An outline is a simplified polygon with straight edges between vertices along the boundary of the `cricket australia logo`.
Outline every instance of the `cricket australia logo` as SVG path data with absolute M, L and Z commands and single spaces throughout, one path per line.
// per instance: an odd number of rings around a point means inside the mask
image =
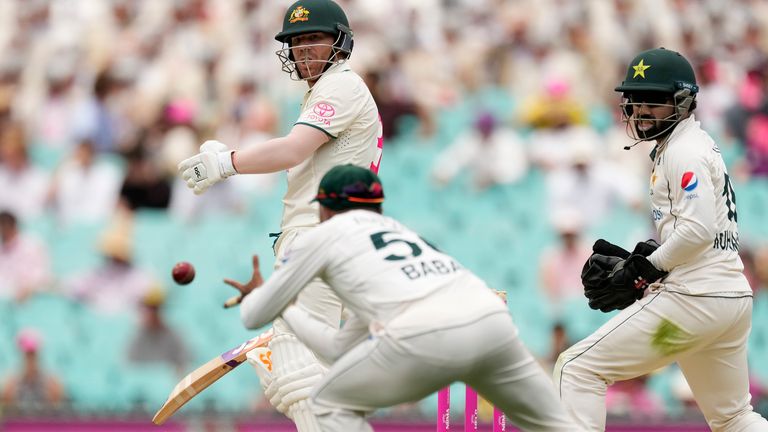
M 294 24 L 292 23 L 308 21 L 309 17 L 310 11 L 306 9 L 302 6 L 297 6 L 291 13 L 289 19 L 289 23 Z

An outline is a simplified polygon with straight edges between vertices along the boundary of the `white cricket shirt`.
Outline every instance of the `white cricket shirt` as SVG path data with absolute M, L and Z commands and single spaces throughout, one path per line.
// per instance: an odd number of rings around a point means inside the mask
M 305 94 L 300 116 L 294 124 L 303 124 L 322 130 L 331 138 L 303 162 L 287 171 L 288 188 L 283 200 L 284 207 L 281 226 L 283 232 L 291 228 L 313 226 L 319 223 L 317 203 L 309 204 L 317 192 L 320 181 L 324 174 L 338 164 L 352 164 L 378 171 L 383 142 L 382 135 L 382 127 L 377 107 L 371 94 L 361 77 L 351 70 L 346 63 L 332 65 Z
M 415 233 L 393 219 L 368 210 L 353 210 L 335 216 L 299 237 L 287 252 L 284 261 L 265 284 L 245 297 L 241 305 L 241 319 L 246 328 L 259 328 L 275 319 L 311 279 L 317 276 L 323 279 L 353 313 L 362 326 L 385 329 L 398 336 L 406 336 L 430 330 L 462 325 L 493 313 L 507 312 L 507 307 L 485 283 L 463 267 L 453 258 L 435 249 Z M 446 296 L 435 295 L 442 290 L 458 291 L 458 295 Z M 443 297 L 453 299 L 448 303 L 439 301 Z
M 676 126 L 666 143 L 657 147 L 650 182 L 650 194 L 653 218 L 661 240 L 661 247 L 649 256 L 649 261 L 659 268 L 670 272 L 663 281 L 669 289 L 697 295 L 739 295 L 752 292 L 743 272 L 743 264 L 738 254 L 739 238 L 735 195 L 718 147 L 707 133 L 701 129 L 698 121 L 692 115 Z

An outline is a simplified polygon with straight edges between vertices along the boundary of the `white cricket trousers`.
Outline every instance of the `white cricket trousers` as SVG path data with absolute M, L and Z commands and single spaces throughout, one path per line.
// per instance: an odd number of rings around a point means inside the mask
M 282 318 L 276 318 L 273 323 L 274 336 L 270 344 L 272 367 L 272 382 L 279 382 L 284 389 L 289 389 L 280 403 L 287 405 L 286 415 L 293 420 L 299 432 L 318 432 L 320 429 L 310 407 L 309 396 L 313 387 L 320 379 L 327 366 L 318 360 L 314 353 L 301 342 Z M 342 305 L 336 294 L 318 277 L 309 282 L 297 298 L 297 302 L 315 318 L 337 329 L 340 325 Z M 299 235 L 310 228 L 300 228 L 282 232 L 275 246 L 276 254 L 276 268 L 278 268 L 286 252 Z
M 447 328 L 398 340 L 388 335 L 371 337 L 355 347 L 336 362 L 313 391 L 313 408 L 323 431 L 344 432 L 372 431 L 364 415 L 376 409 L 421 399 L 456 381 L 464 381 L 496 406 L 503 410 L 514 424 L 526 431 L 569 431 L 578 430 L 558 399 L 551 380 L 517 337 L 517 330 L 507 312 L 497 312 L 460 327 Z
M 605 431 L 606 416 L 605 397 L 607 387 L 616 381 L 631 379 L 648 373 L 674 362 L 678 363 L 711 430 L 725 432 L 768 431 L 768 422 L 752 410 L 748 388 L 747 341 L 751 326 L 752 297 L 705 297 L 667 291 L 663 290 L 652 292 L 615 316 L 595 332 L 560 355 L 554 370 L 554 380 L 562 399 L 570 413 L 586 431 Z

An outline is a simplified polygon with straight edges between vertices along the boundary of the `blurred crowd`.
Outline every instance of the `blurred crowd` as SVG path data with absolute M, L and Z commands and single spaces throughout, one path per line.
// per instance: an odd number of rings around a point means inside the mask
M 433 166 L 424 167 L 438 190 L 465 174 L 476 192 L 516 183 L 535 172 L 545 176 L 547 213 L 558 242 L 540 258 L 540 288 L 556 312 L 560 304 L 581 296 L 578 272 L 590 249 L 581 236 L 618 205 L 646 213 L 647 142 L 628 152 L 621 149 L 632 144 L 618 115 L 619 95 L 612 90 L 623 78 L 628 61 L 640 50 L 662 46 L 682 52 L 694 65 L 701 88 L 695 116 L 719 140 L 733 176 L 744 183 L 768 174 L 768 3 L 760 0 L 402 0 L 338 0 L 351 22 L 356 41 L 351 66 L 365 78 L 377 102 L 389 144 L 404 152 L 409 145 L 434 146 Z M 158 312 L 163 296 L 152 276 L 132 264 L 129 238 L 132 212 L 144 208 L 165 210 L 182 224 L 215 213 L 244 212 L 244 197 L 273 190 L 280 175 L 238 176 L 195 198 L 175 176 L 177 162 L 194 154 L 202 141 L 215 138 L 235 149 L 279 134 L 290 126 L 306 87 L 287 79 L 274 53 L 280 46 L 274 39 L 289 1 L 243 0 L 4 0 L 0 10 L 0 296 L 20 302 L 54 282 L 47 246 L 21 230 L 23 222 L 52 217 L 60 226 L 107 221 L 112 230 L 103 234 L 98 246 L 106 258 L 102 266 L 58 285 L 69 295 L 103 312 L 133 304 L 145 315 L 145 326 L 165 327 Z M 184 344 L 171 330 L 136 341 L 132 358 L 145 359 L 145 353 L 172 344 L 163 357 L 181 369 L 186 359 Z M 766 248 L 758 245 L 745 252 L 745 261 L 754 289 L 768 285 Z M 38 348 L 38 338 L 32 333 L 19 334 L 19 350 L 27 357 Z M 56 382 L 45 381 L 36 392 L 58 402 L 62 391 Z M 567 344 L 563 327 L 554 326 L 552 359 Z M 458 125 L 445 125 L 444 114 L 464 109 Z M 644 387 L 642 382 L 631 382 L 621 390 L 631 395 Z M 641 396 L 639 406 L 662 410 L 661 405 Z M 6 401 L 15 388 L 12 379 L 2 394 Z M 616 397 L 609 404 L 632 400 L 632 396 Z M 652 236 L 650 225 L 638 228 Z M 422 144 L 402 139 L 406 134 Z
M 626 0 L 572 2 L 562 0 L 377 2 L 369 0 L 341 0 L 342 6 L 354 20 L 356 47 L 351 63 L 366 79 L 379 105 L 388 138 L 398 137 L 405 116 L 415 117 L 424 136 L 439 134 L 440 113 L 462 104 L 470 105 L 470 118 L 464 119 L 466 131 L 435 165 L 435 181 L 445 183 L 461 170 L 472 170 L 478 189 L 523 178 L 530 164 L 553 174 L 553 202 L 560 204 L 570 192 L 559 186 L 588 188 L 601 209 L 611 195 L 639 205 L 646 158 L 638 152 L 622 152 L 628 140 L 616 115 L 618 97 L 612 89 L 622 79 L 627 62 L 640 50 L 661 45 L 679 50 L 694 62 L 702 89 L 696 114 L 708 130 L 740 148 L 735 169 L 741 177 L 768 174 L 768 105 L 766 100 L 768 53 L 768 4 L 755 0 L 722 1 L 652 0 L 640 4 Z M 273 181 L 264 179 L 227 183 L 205 198 L 194 200 L 182 190 L 174 175 L 177 162 L 193 153 L 204 139 L 217 138 L 235 148 L 276 134 L 293 120 L 284 113 L 297 105 L 304 88 L 288 80 L 273 56 L 279 45 L 274 39 L 286 5 L 279 2 L 182 0 L 135 1 L 11 0 L 2 2 L 0 38 L 0 178 L 7 186 L 0 195 L 0 206 L 26 219 L 52 211 L 64 222 L 107 218 L 116 206 L 165 208 L 185 219 L 210 211 L 238 211 L 238 191 L 272 187 Z M 487 106 L 489 91 L 508 102 L 504 108 Z M 638 176 L 613 176 L 616 164 Z

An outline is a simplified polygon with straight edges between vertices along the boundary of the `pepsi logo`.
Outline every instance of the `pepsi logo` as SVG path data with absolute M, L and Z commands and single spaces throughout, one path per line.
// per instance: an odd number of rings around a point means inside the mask
M 335 116 L 335 109 L 332 105 L 323 102 L 319 102 L 313 106 L 313 112 L 317 115 L 321 117 L 327 118 Z
M 687 192 L 691 192 L 696 188 L 698 184 L 698 180 L 696 176 L 693 172 L 688 171 L 683 174 L 681 184 L 681 188 Z

